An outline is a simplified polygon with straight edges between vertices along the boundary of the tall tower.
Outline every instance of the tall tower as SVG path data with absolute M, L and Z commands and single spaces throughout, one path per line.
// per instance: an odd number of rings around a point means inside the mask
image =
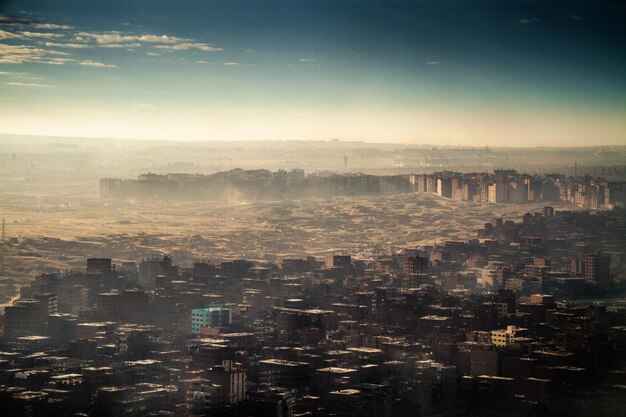
M 589 254 L 584 257 L 584 270 L 585 280 L 590 283 L 599 284 L 605 284 L 610 282 L 610 257 L 599 253 L 595 254 Z

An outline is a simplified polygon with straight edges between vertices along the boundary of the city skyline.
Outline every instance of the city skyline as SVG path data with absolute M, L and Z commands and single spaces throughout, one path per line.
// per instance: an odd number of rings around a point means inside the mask
M 69 136 L 188 140 L 344 140 L 474 146 L 573 146 L 626 144 L 626 86 L 623 75 L 626 62 L 622 49 L 624 8 L 617 2 L 470 1 L 452 2 L 416 1 L 243 2 L 139 1 L 132 2 L 40 1 L 0 2 L 0 105 L 3 115 L 0 133 Z

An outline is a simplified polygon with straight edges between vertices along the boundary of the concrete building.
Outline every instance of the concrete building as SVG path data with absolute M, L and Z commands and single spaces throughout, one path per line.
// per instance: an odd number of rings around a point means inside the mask
M 14 338 L 22 336 L 40 335 L 43 329 L 43 323 L 41 315 L 41 303 L 36 300 L 17 300 L 10 306 L 5 307 L 4 318 L 4 336 L 7 338 Z
M 509 325 L 506 329 L 499 330 L 495 330 L 491 331 L 491 342 L 494 346 L 502 348 L 506 348 L 512 346 L 516 344 L 516 339 L 519 338 L 520 334 L 527 329 L 521 329 L 513 325 Z
M 217 327 L 230 326 L 232 319 L 231 308 L 219 307 L 207 307 L 209 308 L 194 309 L 192 310 L 191 319 L 191 333 L 194 335 L 199 335 L 202 328 L 209 327 Z
M 328 255 L 325 260 L 325 266 L 328 268 L 350 268 L 352 265 L 352 260 L 350 255 Z
M 589 283 L 600 284 L 607 284 L 610 280 L 610 257 L 599 254 L 590 254 L 585 256 L 584 269 L 585 280 Z
M 309 386 L 310 372 L 309 364 L 305 362 L 300 362 L 277 359 L 268 359 L 259 361 L 259 369 L 258 374 L 259 384 L 263 387 L 278 387 L 290 389 L 303 389 Z
M 405 266 L 404 268 L 406 273 L 411 274 L 429 274 L 429 259 L 426 257 L 421 257 L 418 255 L 415 256 L 407 256 L 405 260 Z
M 209 380 L 214 383 L 224 387 L 228 403 L 233 404 L 237 404 L 245 399 L 245 394 L 247 377 L 245 371 L 240 364 L 228 360 L 222 362 L 222 365 L 211 367 L 206 373 Z

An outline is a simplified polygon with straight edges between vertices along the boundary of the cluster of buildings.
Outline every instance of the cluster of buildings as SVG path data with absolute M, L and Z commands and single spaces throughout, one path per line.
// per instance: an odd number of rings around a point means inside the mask
M 235 169 L 210 175 L 188 174 L 141 174 L 137 180 L 129 180 L 105 178 L 100 180 L 100 194 L 102 198 L 136 197 L 164 199 L 256 200 L 377 194 L 418 193 L 431 193 L 454 200 L 490 203 L 519 203 L 531 201 L 567 201 L 589 209 L 604 208 L 616 202 L 611 199 L 609 182 L 601 178 L 586 177 L 568 177 L 560 174 L 544 175 L 521 174 L 513 170 L 496 170 L 492 173 L 460 173 L 448 171 L 428 174 L 378 176 L 362 174 L 339 174 L 317 173 L 306 175 L 300 168 L 289 171 L 247 170 Z M 621 198 L 617 205 L 623 205 Z
M 461 201 L 470 201 L 488 203 L 519 203 L 533 201 L 566 201 L 588 209 L 596 209 L 610 206 L 612 202 L 609 191 L 609 182 L 601 178 L 583 177 L 569 177 L 560 174 L 538 175 L 521 174 L 513 170 L 502 170 L 495 169 L 493 174 L 481 173 L 473 173 L 465 174 L 447 171 L 433 174 L 413 175 L 409 176 L 412 191 L 420 193 L 433 193 L 443 197 Z
M 154 257 L 132 264 L 97 258 L 88 259 L 84 270 L 39 275 L 21 290 L 21 297 L 3 311 L 0 345 L 0 404 L 10 416 L 165 416 L 370 417 L 466 415 L 547 416 L 623 416 L 626 412 L 626 306 L 611 299 L 626 290 L 626 213 L 618 209 L 608 212 L 556 212 L 548 206 L 542 212 L 526 214 L 521 222 L 496 219 L 480 228 L 475 239 L 407 249 L 400 253 L 363 257 L 346 254 L 284 259 L 277 263 L 241 260 L 176 265 L 171 257 Z

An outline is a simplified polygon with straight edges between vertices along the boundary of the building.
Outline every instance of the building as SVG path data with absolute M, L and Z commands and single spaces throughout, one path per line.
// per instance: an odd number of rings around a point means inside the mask
M 438 178 L 436 184 L 436 192 L 438 196 L 448 198 L 452 198 L 452 179 L 450 178 Z
M 222 362 L 222 365 L 215 366 L 209 369 L 206 373 L 208 378 L 211 382 L 224 387 L 228 403 L 233 404 L 237 404 L 245 399 L 246 382 L 247 378 L 246 373 L 240 364 L 239 364 L 229 360 Z
M 114 269 L 111 258 L 88 258 L 87 261 L 87 267 L 86 271 L 88 275 L 97 274 L 107 274 L 111 273 Z
M 41 316 L 43 321 L 47 323 L 49 315 L 58 313 L 58 298 L 56 294 L 50 293 L 44 293 L 42 294 L 36 294 L 32 297 L 36 300 L 40 302 Z
M 36 300 L 17 300 L 10 306 L 5 307 L 4 318 L 4 336 L 7 338 L 14 338 L 22 336 L 41 335 L 43 328 L 43 323 L 41 315 L 41 303 Z
M 599 254 L 590 254 L 585 256 L 584 267 L 584 274 L 586 282 L 597 284 L 607 284 L 610 280 L 610 257 L 602 255 L 598 253 Z
M 270 388 L 251 391 L 249 397 L 240 404 L 240 413 L 237 414 L 243 416 L 268 417 L 291 417 L 294 413 L 294 409 L 296 401 L 295 394 L 288 390 L 274 387 Z
M 178 267 L 172 265 L 172 258 L 168 256 L 165 256 L 161 259 L 155 257 L 151 257 L 147 259 L 142 259 L 142 261 L 139 265 L 138 273 L 139 283 L 143 289 L 150 290 L 154 290 L 158 285 L 158 277 L 162 276 L 169 279 L 174 279 L 178 273 Z
M 209 308 L 193 309 L 191 315 L 191 333 L 194 335 L 199 335 L 202 328 L 209 327 L 222 327 L 231 325 L 232 316 L 230 308 L 220 307 L 207 307 Z
M 258 374 L 259 384 L 263 387 L 278 387 L 290 389 L 303 389 L 309 386 L 310 375 L 309 364 L 304 362 L 300 362 L 277 359 L 269 359 L 260 361 Z
M 325 260 L 325 266 L 328 268 L 342 268 L 349 269 L 352 264 L 351 255 L 328 255 Z
M 494 346 L 502 348 L 507 348 L 517 344 L 520 334 L 527 329 L 521 329 L 513 325 L 509 325 L 506 329 L 499 330 L 495 330 L 491 331 L 491 342 Z
M 407 256 L 405 262 L 405 272 L 409 274 L 429 274 L 429 262 L 428 258 L 417 256 Z
M 190 416 L 195 415 L 203 415 L 210 410 L 218 409 L 227 404 L 225 389 L 225 387 L 219 384 L 215 384 L 210 381 L 198 378 L 198 379 L 191 381 L 183 381 L 185 382 L 189 382 L 190 385 L 186 391 L 186 400 L 188 411 Z

